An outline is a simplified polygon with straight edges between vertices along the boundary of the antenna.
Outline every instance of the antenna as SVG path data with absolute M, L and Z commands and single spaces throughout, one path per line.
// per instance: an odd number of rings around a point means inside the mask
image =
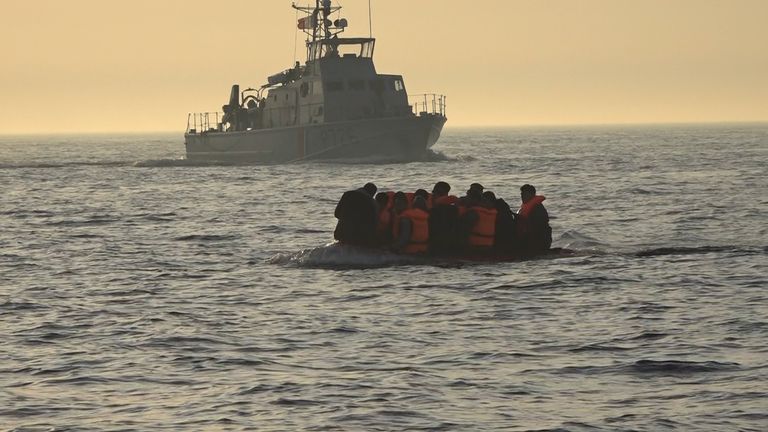
M 371 5 L 371 1 L 373 0 L 368 0 L 369 18 L 369 37 L 372 38 L 372 22 Z
M 295 28 L 294 48 L 294 55 L 293 62 L 295 63 L 297 60 L 297 48 L 298 36 L 299 30 Z M 295 19 L 294 23 L 298 21 L 298 16 L 299 10 L 295 9 Z

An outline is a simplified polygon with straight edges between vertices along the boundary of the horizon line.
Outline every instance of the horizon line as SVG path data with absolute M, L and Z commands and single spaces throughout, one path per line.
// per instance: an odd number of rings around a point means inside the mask
M 540 123 L 518 124 L 464 124 L 454 125 L 446 124 L 445 129 L 517 129 L 540 128 L 556 128 L 573 127 L 577 128 L 588 127 L 632 127 L 655 126 L 673 126 L 738 125 L 759 125 L 768 124 L 768 120 L 742 120 L 738 121 L 681 121 L 659 122 L 628 122 L 606 123 Z M 0 136 L 41 136 L 64 135 L 132 135 L 155 134 L 178 134 L 182 137 L 185 132 L 181 130 L 136 130 L 132 131 L 116 130 L 97 130 L 93 131 L 57 131 L 35 132 L 0 132 Z

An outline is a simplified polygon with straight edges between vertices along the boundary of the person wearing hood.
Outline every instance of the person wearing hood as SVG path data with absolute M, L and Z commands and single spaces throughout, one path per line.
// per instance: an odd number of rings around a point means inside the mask
M 342 196 L 335 210 L 335 216 L 338 221 L 333 237 L 341 243 L 362 246 L 370 246 L 376 244 L 376 230 L 379 217 L 377 204 L 374 198 L 377 188 L 373 183 L 368 183 L 362 188 L 345 192 Z

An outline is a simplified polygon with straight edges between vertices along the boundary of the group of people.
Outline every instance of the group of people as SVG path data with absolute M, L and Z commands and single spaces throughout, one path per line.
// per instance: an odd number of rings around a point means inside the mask
M 545 198 L 537 194 L 534 186 L 526 184 L 520 188 L 521 206 L 518 212 L 513 212 L 508 204 L 478 183 L 473 183 L 462 198 L 450 194 L 451 185 L 441 180 L 434 185 L 431 194 L 422 188 L 412 192 L 377 192 L 377 187 L 371 182 L 361 188 L 345 192 L 336 207 L 335 216 L 338 221 L 333 237 L 341 243 L 372 247 L 385 247 L 397 253 L 412 254 L 428 254 L 441 256 L 488 255 L 505 255 L 528 256 L 540 254 L 550 249 L 552 239 L 548 213 L 542 203 Z

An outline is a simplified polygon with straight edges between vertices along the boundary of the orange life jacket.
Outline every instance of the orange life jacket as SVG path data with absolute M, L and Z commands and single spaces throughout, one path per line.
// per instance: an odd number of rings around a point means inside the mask
M 494 244 L 497 210 L 477 206 L 470 209 L 478 214 L 478 219 L 471 231 L 469 238 L 469 245 L 477 247 L 492 247 Z
M 536 206 L 542 203 L 545 199 L 545 197 L 540 195 L 536 195 L 531 199 L 527 202 L 522 204 L 518 212 L 517 216 L 516 229 L 518 234 L 521 235 L 528 231 L 528 219 L 531 213 Z
M 426 253 L 428 249 L 429 232 L 428 223 L 429 213 L 419 209 L 409 209 L 402 212 L 398 218 L 408 218 L 411 222 L 411 236 L 409 242 L 405 247 L 403 252 L 409 254 Z M 398 220 L 397 224 L 397 231 L 394 231 L 396 239 L 399 235 L 399 228 L 400 224 Z

